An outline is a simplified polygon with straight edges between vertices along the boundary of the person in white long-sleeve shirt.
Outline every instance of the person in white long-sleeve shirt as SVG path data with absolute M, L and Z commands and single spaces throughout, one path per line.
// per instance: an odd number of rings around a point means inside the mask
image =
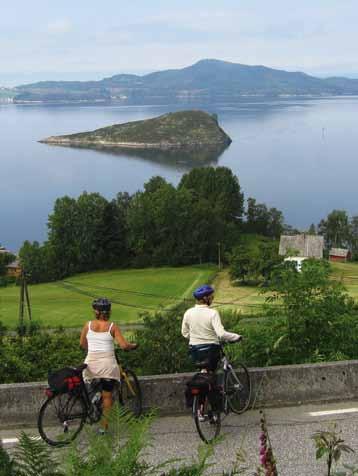
M 224 341 L 231 342 L 237 342 L 242 338 L 239 334 L 226 331 L 223 326 L 218 311 L 209 307 L 213 303 L 214 289 L 208 285 L 203 285 L 194 291 L 193 295 L 197 301 L 196 305 L 185 312 L 182 323 L 182 335 L 189 340 L 189 348 L 190 354 L 194 363 L 203 362 L 208 362 L 207 366 L 208 370 L 215 370 L 220 359 L 220 342 Z

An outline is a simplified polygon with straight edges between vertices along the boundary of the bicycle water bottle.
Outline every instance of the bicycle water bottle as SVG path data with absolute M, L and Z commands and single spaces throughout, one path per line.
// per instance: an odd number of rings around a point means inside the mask
M 96 404 L 100 401 L 101 397 L 101 391 L 100 393 L 99 391 L 95 393 L 91 400 L 92 404 Z

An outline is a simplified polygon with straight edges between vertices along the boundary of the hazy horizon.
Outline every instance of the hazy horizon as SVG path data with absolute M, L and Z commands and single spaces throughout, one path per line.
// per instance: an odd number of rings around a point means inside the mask
M 121 71 L 119 72 L 114 70 L 98 72 L 100 71 L 78 72 L 79 71 L 68 72 L 62 72 L 58 71 L 52 72 L 32 72 L 16 73 L 8 72 L 0 73 L 0 87 L 6 87 L 10 88 L 22 85 L 43 81 L 97 81 L 106 77 L 110 77 L 115 75 L 124 73 L 128 74 L 145 75 L 157 71 L 161 71 L 161 69 L 147 71 L 139 70 Z M 321 78 L 326 78 L 334 76 L 327 73 L 315 74 L 314 72 L 298 70 L 304 73 Z M 345 73 L 344 72 L 333 75 L 354 79 L 358 78 L 358 73 Z M 297 70 L 290 70 L 286 68 L 276 68 L 288 71 L 299 71 Z M 272 66 L 265 64 L 262 65 L 271 68 Z M 182 68 L 176 67 L 169 69 L 180 69 Z M 253 64 L 247 64 L 253 66 L 258 66 Z M 220 60 L 220 58 L 214 58 Z M 190 64 L 184 66 L 190 66 Z
M 114 0 L 107 0 L 100 6 L 80 0 L 76 2 L 65 0 L 55 3 L 46 0 L 20 1 L 2 4 L 0 20 L 0 85 L 14 85 L 27 82 L 26 75 L 35 76 L 41 80 L 59 76 L 71 79 L 96 79 L 100 76 L 123 73 L 142 73 L 184 67 L 204 58 L 215 58 L 236 63 L 255 65 L 259 64 L 289 71 L 301 71 L 319 77 L 335 76 L 358 77 L 358 66 L 356 57 L 358 4 L 355 0 L 318 0 L 314 2 L 303 0 L 293 8 L 287 8 L 286 0 L 274 0 L 267 2 L 256 0 L 222 0 L 219 5 L 215 0 L 198 0 L 194 2 L 174 0 L 170 3 L 160 0 L 131 2 L 123 6 Z

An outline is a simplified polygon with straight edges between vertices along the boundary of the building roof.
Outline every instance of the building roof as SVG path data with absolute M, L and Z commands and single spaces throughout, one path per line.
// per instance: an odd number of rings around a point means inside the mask
M 297 235 L 282 235 L 280 239 L 279 254 L 283 256 L 290 252 L 299 257 L 315 258 L 319 259 L 323 258 L 323 254 L 324 240 L 322 236 L 302 234 Z
M 6 267 L 6 268 L 13 269 L 21 268 L 21 265 L 19 260 L 18 259 L 14 261 L 13 262 L 8 264 Z
M 332 256 L 342 257 L 346 258 L 348 256 L 349 252 L 349 250 L 348 249 L 338 248 L 333 248 L 329 251 L 329 255 Z

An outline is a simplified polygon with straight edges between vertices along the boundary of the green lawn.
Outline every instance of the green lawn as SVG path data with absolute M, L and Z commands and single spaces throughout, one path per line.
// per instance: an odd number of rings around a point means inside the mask
M 196 286 L 206 282 L 215 275 L 217 269 L 213 266 L 193 266 L 173 268 L 155 268 L 105 271 L 81 274 L 58 282 L 29 286 L 29 290 L 32 307 L 33 319 L 50 328 L 61 325 L 65 327 L 81 327 L 84 322 L 92 317 L 91 304 L 93 297 L 105 296 L 114 301 L 112 319 L 120 324 L 140 322 L 139 313 L 146 310 L 153 311 L 160 308 L 168 308 L 184 297 L 189 297 Z M 13 328 L 18 324 L 18 317 L 19 287 L 10 286 L 6 288 L 0 288 L 0 319 L 6 326 Z
M 260 313 L 260 307 L 265 301 L 266 295 L 261 293 L 259 287 L 255 286 L 233 286 L 230 281 L 228 271 L 224 270 L 217 274 L 214 284 L 216 288 L 215 302 L 219 304 L 219 308 L 231 308 L 240 310 L 245 314 Z M 331 263 L 332 267 L 332 278 L 341 281 L 351 296 L 358 301 L 358 263 Z M 221 306 L 221 303 L 229 303 L 233 304 Z
M 349 263 L 332 263 L 333 271 L 333 277 L 342 282 L 345 287 L 351 296 L 356 300 L 358 300 L 358 263 L 347 262 Z
M 262 306 L 265 302 L 265 295 L 261 294 L 259 286 L 249 286 L 237 285 L 233 286 L 230 279 L 228 270 L 224 270 L 218 273 L 214 281 L 214 285 L 216 290 L 214 304 L 218 304 L 218 310 L 223 309 L 234 309 L 239 310 L 246 315 L 249 314 L 255 314 L 259 313 Z

